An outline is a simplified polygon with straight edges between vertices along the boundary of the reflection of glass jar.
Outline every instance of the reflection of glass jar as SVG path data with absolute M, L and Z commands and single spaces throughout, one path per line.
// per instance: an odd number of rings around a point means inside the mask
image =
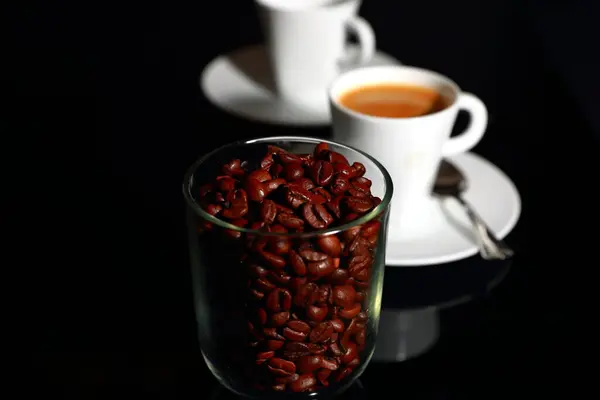
M 366 195 L 373 204 L 367 210 L 357 211 L 353 206 L 359 193 L 348 190 L 337 193 L 344 203 L 331 217 L 338 220 L 337 226 L 308 232 L 288 232 L 284 229 L 253 230 L 214 217 L 205 211 L 221 200 L 223 209 L 232 209 L 234 199 L 248 195 L 242 190 L 207 187 L 206 182 L 213 182 L 230 160 L 241 159 L 258 165 L 262 157 L 275 146 L 284 154 L 312 154 L 315 146 L 323 140 L 295 137 L 277 137 L 236 143 L 225 146 L 201 158 L 189 169 L 184 181 L 184 195 L 188 204 L 188 221 L 194 295 L 200 345 L 207 364 L 213 373 L 227 388 L 239 394 L 253 396 L 284 394 L 288 396 L 294 392 L 333 394 L 345 389 L 363 372 L 373 353 L 379 318 L 384 269 L 387 222 L 392 191 L 391 178 L 382 165 L 368 155 L 346 146 L 325 141 L 336 160 L 364 166 L 362 171 L 347 172 L 355 184 L 370 181 L 370 192 L 377 198 Z M 283 197 L 293 203 L 294 185 L 280 182 L 287 195 Z M 313 209 L 316 194 L 305 197 L 301 206 Z M 276 217 L 278 222 L 294 225 L 287 214 Z M 201 198 L 200 192 L 213 190 L 215 194 Z M 311 223 L 310 215 L 304 214 L 306 224 Z M 288 213 L 278 206 L 278 214 Z M 333 195 L 326 203 L 335 203 Z

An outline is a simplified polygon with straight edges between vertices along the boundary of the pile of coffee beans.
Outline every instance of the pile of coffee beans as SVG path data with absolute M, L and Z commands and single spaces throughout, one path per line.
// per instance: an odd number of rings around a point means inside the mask
M 271 235 L 225 230 L 227 239 L 243 247 L 239 272 L 247 281 L 247 299 L 244 312 L 248 329 L 247 341 L 244 346 L 248 351 L 246 374 L 258 389 L 270 391 L 311 392 L 344 380 L 364 361 L 369 322 L 368 293 L 381 219 L 376 217 L 362 225 L 358 225 L 337 234 L 302 236 Z M 382 202 L 371 194 L 371 181 L 364 176 L 366 172 L 363 164 L 356 162 L 351 165 L 343 155 L 329 149 L 327 143 L 319 143 L 312 154 L 295 154 L 271 145 L 258 163 L 235 158 L 222 166 L 222 174 L 200 187 L 199 202 L 205 211 L 236 226 L 272 233 L 310 233 L 345 224 L 369 212 Z M 217 231 L 212 224 L 204 220 L 198 228 L 206 234 Z

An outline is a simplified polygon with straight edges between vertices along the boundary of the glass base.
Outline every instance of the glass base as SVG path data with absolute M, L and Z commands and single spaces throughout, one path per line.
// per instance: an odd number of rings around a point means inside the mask
M 408 310 L 404 311 L 394 310 L 382 310 L 380 319 L 379 330 L 376 342 L 376 346 L 374 355 L 372 359 L 373 362 L 401 362 L 421 355 L 428 351 L 434 346 L 438 339 L 439 335 L 439 318 L 438 311 L 433 308 L 418 310 Z

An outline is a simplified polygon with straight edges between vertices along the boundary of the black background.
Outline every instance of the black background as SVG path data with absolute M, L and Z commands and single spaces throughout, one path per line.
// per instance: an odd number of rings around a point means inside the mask
M 27 307 L 24 333 L 34 349 L 32 364 L 44 390 L 78 398 L 98 398 L 123 392 L 166 398 L 202 398 L 217 385 L 201 359 L 195 335 L 180 185 L 185 168 L 199 155 L 234 139 L 280 134 L 327 135 L 328 129 L 297 129 L 252 123 L 226 114 L 210 105 L 199 91 L 198 78 L 204 66 L 219 54 L 262 41 L 252 1 L 223 0 L 216 2 L 149 1 L 142 4 L 44 3 L 10 12 L 11 72 L 2 78 L 9 89 L 4 152 L 6 191 L 1 221 L 11 232 L 7 254 L 15 256 L 29 291 L 23 302 Z M 575 293 L 580 291 L 593 260 L 599 216 L 595 195 L 599 129 L 598 62 L 591 50 L 598 36 L 591 1 L 385 1 L 365 0 L 360 13 L 374 26 L 379 48 L 407 64 L 433 69 L 451 77 L 466 91 L 475 93 L 489 106 L 489 132 L 474 150 L 496 164 L 514 180 L 524 200 L 521 220 L 507 240 L 518 252 L 510 274 L 490 296 L 444 312 L 441 343 L 428 355 L 401 365 L 371 365 L 362 379 L 371 394 L 384 390 L 420 398 L 455 398 L 478 395 L 510 394 L 523 389 L 553 393 L 567 385 L 568 356 L 575 342 L 565 339 L 577 326 Z M 393 298 L 393 289 L 386 285 L 386 297 Z

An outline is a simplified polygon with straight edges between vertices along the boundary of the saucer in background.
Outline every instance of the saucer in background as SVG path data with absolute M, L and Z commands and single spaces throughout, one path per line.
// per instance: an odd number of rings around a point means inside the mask
M 389 220 L 386 260 L 386 266 L 419 266 L 452 262 L 474 255 L 479 252 L 467 213 L 454 198 L 432 200 L 434 205 L 424 223 L 423 234 L 411 238 L 397 235 L 402 229 Z M 511 231 L 518 221 L 521 210 L 521 201 L 518 191 L 510 179 L 492 163 L 473 153 L 465 153 L 450 157 L 450 161 L 463 171 L 468 182 L 468 188 L 463 195 L 499 238 L 503 238 Z
M 322 126 L 332 123 L 328 103 L 299 105 L 288 104 L 279 99 L 270 88 L 270 70 L 265 45 L 255 45 L 236 50 L 228 54 L 219 56 L 208 64 L 203 71 L 200 78 L 200 85 L 203 92 L 210 102 L 225 111 L 240 117 L 260 122 L 297 126 Z M 363 66 L 395 65 L 400 63 L 391 56 L 381 52 L 377 52 L 371 61 Z M 348 50 L 351 57 L 359 51 L 359 46 L 350 45 Z

